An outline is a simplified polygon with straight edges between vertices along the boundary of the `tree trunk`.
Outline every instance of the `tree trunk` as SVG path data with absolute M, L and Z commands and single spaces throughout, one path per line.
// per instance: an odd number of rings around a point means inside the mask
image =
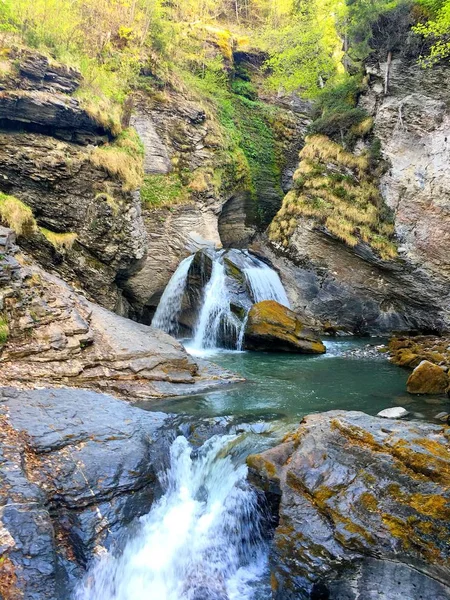
M 392 53 L 390 50 L 387 57 L 386 68 L 384 86 L 384 95 L 387 96 L 389 91 L 390 73 L 391 66 L 392 60 Z

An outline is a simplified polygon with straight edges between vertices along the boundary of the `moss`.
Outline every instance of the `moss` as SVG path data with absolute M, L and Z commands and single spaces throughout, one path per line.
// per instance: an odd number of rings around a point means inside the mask
M 18 236 L 28 237 L 35 233 L 37 226 L 31 208 L 21 201 L 14 197 L 0 192 L 0 222 L 14 230 Z
M 277 478 L 277 470 L 274 464 L 266 459 L 260 454 L 256 454 L 248 456 L 247 461 L 247 466 L 261 474 L 261 475 L 271 479 Z
M 0 344 L 4 344 L 7 342 L 9 335 L 9 328 L 8 321 L 5 315 L 0 314 Z
M 169 207 L 176 204 L 180 204 L 188 201 L 189 197 L 187 186 L 183 185 L 179 175 L 175 173 L 165 175 L 148 175 L 144 177 L 144 181 L 140 191 L 141 199 L 146 206 L 151 207 Z
M 370 512 L 376 512 L 378 508 L 378 503 L 374 495 L 368 492 L 364 492 L 360 497 L 360 502 L 365 509 Z
M 63 233 L 59 233 L 51 231 L 40 226 L 39 230 L 44 236 L 52 245 L 55 249 L 60 250 L 70 250 L 78 237 L 76 233 L 71 232 Z

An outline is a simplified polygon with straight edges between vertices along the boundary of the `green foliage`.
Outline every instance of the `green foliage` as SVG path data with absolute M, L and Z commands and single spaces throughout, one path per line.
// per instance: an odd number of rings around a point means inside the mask
M 142 202 L 150 207 L 169 207 L 175 204 L 179 204 L 187 201 L 188 197 L 187 189 L 181 180 L 178 174 L 173 173 L 166 175 L 145 175 L 143 183 L 140 191 Z
M 332 80 L 343 69 L 340 61 L 342 54 L 340 50 L 342 43 L 337 32 L 337 22 L 341 14 L 345 9 L 345 3 L 338 0 L 326 0 L 322 2 L 318 0 L 312 0 L 307 3 L 301 3 L 285 25 L 276 29 L 267 29 L 263 37 L 263 43 L 270 57 L 266 64 L 269 74 L 269 84 L 274 88 L 290 91 L 300 89 L 307 97 L 313 97 L 317 95 L 326 82 Z
M 431 47 L 428 55 L 420 57 L 423 67 L 429 67 L 450 56 L 450 0 L 420 0 L 420 4 L 427 10 L 431 20 L 420 22 L 414 27 L 414 31 L 422 36 L 431 42 Z
M 0 314 L 0 344 L 2 345 L 6 343 L 8 339 L 9 335 L 9 328 L 7 319 L 5 315 L 4 314 Z
M 355 128 L 363 122 L 368 116 L 365 110 L 357 107 L 358 96 L 362 89 L 361 78 L 358 76 L 343 76 L 340 82 L 333 86 L 325 89 L 320 93 L 316 101 L 315 108 L 315 118 L 309 129 L 311 133 L 320 134 L 324 134 L 334 139 L 337 139 L 347 145 L 351 145 L 354 137 Z

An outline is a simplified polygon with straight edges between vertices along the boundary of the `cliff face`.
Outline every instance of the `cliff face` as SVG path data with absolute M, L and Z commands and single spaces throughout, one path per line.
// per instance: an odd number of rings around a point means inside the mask
M 386 64 L 370 65 L 367 70 L 369 82 L 367 91 L 360 100 L 360 104 L 373 117 L 375 134 L 381 143 L 381 155 L 387 162 L 387 168 L 380 180 L 380 190 L 394 226 L 398 257 L 384 259 L 361 239 L 353 248 L 342 242 L 328 229 L 307 216 L 297 219 L 286 248 L 274 243 L 270 252 L 264 242 L 257 247 L 275 262 L 282 273 L 294 307 L 320 322 L 349 331 L 375 334 L 396 331 L 444 331 L 450 327 L 450 291 L 449 281 L 450 247 L 449 243 L 450 221 L 450 182 L 448 173 L 450 120 L 447 101 L 450 96 L 448 69 L 443 66 L 424 71 L 415 61 L 394 60 L 391 66 L 389 95 L 384 96 L 383 87 Z M 364 146 L 356 147 L 356 157 Z

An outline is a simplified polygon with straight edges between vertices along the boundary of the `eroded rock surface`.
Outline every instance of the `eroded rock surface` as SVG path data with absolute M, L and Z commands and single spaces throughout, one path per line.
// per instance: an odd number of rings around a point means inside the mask
M 252 350 L 295 352 L 309 354 L 321 354 L 326 352 L 326 348 L 320 340 L 312 331 L 305 329 L 304 324 L 296 313 L 275 301 L 271 300 L 266 300 L 253 305 L 249 313 L 245 333 L 245 348 Z
M 416 394 L 444 394 L 450 388 L 450 380 L 446 370 L 444 368 L 427 361 L 422 361 L 414 370 L 408 379 L 407 384 L 407 391 Z
M 0 345 L 0 382 L 12 382 L 29 387 L 37 384 L 64 385 L 107 390 L 128 398 L 152 398 L 187 393 L 233 379 L 231 374 L 203 363 L 201 369 L 177 341 L 161 331 L 126 319 L 88 301 L 57 277 L 44 272 L 14 246 L 14 237 L 11 231 L 2 229 L 5 233 L 0 265 L 0 278 L 3 284 L 1 291 L 1 306 L 7 318 L 9 335 L 5 343 Z
M 112 397 L 83 390 L 54 389 L 27 391 L 0 387 L 0 465 L 2 473 L 0 492 L 0 595 L 6 599 L 41 600 L 67 599 L 74 581 L 81 576 L 88 562 L 104 548 L 120 542 L 120 535 L 132 520 L 148 512 L 155 496 L 159 493 L 157 474 L 162 467 L 167 453 L 166 442 L 162 434 L 167 415 L 142 411 Z
M 444 600 L 450 597 L 449 577 L 450 571 L 450 467 L 449 430 L 436 425 L 375 418 L 362 413 L 334 411 L 307 417 L 296 431 L 279 446 L 248 459 L 253 482 L 265 491 L 279 521 L 275 533 L 271 561 L 274 597 L 281 600 L 310 598 L 311 588 L 327 590 L 332 600 L 352 600 L 372 597 L 379 592 L 385 600 L 416 599 L 427 596 Z

